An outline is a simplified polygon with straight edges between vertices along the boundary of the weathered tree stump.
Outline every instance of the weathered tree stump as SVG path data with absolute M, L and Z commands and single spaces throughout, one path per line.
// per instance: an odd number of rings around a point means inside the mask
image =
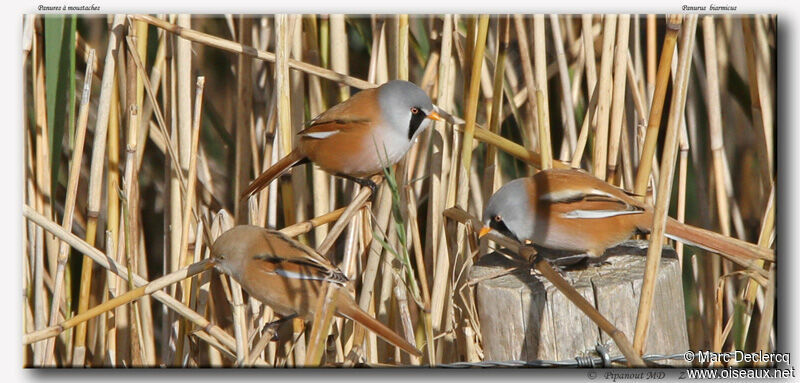
M 611 356 L 621 355 L 613 340 L 541 275 L 531 273 L 531 268 L 523 267 L 503 275 L 503 271 L 521 265 L 497 253 L 492 253 L 481 258 L 472 268 L 470 279 L 477 283 L 476 297 L 485 356 L 485 360 L 562 360 L 594 354 L 595 346 L 598 342 L 607 345 Z M 648 241 L 631 240 L 607 251 L 605 263 L 591 265 L 578 265 L 565 271 L 565 279 L 633 342 L 633 338 L 646 258 Z M 664 247 L 655 289 L 654 304 L 644 354 L 662 354 L 683 353 L 689 348 L 680 268 L 675 251 L 669 247 Z M 664 362 L 664 364 L 685 365 L 682 361 Z

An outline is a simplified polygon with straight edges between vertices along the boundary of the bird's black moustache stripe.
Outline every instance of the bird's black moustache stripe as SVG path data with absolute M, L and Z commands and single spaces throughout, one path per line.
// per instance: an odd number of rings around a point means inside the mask
M 412 113 L 408 133 L 408 139 L 411 140 L 414 135 L 421 125 L 427 116 L 422 112 L 420 107 L 420 113 Z

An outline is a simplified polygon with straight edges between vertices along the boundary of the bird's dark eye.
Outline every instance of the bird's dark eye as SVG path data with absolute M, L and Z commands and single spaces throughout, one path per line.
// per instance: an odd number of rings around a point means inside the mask
M 502 220 L 502 217 L 499 215 L 493 217 L 494 221 L 499 222 L 503 221 Z
M 416 115 L 417 114 L 420 112 L 420 109 L 416 107 L 413 107 L 409 110 L 411 110 L 411 113 Z

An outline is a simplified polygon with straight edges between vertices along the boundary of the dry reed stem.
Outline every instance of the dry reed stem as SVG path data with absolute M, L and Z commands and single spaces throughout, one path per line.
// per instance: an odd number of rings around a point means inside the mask
M 535 98 L 537 106 L 538 120 L 540 122 L 538 125 L 538 131 L 540 152 L 541 164 L 541 169 L 546 170 L 551 169 L 553 165 L 552 148 L 550 139 L 549 126 L 545 124 L 548 120 L 544 111 L 548 108 L 544 99 L 543 93 L 537 89 Z
M 595 91 L 597 80 L 596 60 L 594 46 L 594 36 L 592 32 L 592 19 L 593 15 L 589 14 L 583 14 L 581 18 L 582 24 L 582 36 L 585 59 L 586 75 L 587 79 L 586 83 L 587 87 L 587 95 L 593 94 Z
M 614 41 L 616 30 L 617 15 L 604 15 L 603 38 L 601 56 L 601 63 L 598 81 L 598 100 L 597 123 L 595 131 L 592 161 L 592 174 L 599 179 L 606 179 L 606 170 L 610 106 L 612 94 L 612 72 Z
M 348 55 L 348 42 L 345 24 L 345 16 L 342 14 L 332 14 L 330 17 L 330 22 L 331 68 L 335 73 L 349 74 Z M 338 100 L 341 102 L 349 98 L 349 89 L 347 85 L 343 83 L 337 83 L 338 93 Z
M 235 196 L 239 196 L 247 188 L 251 175 L 252 155 L 251 150 L 252 139 L 251 134 L 252 118 L 252 93 L 253 89 L 252 78 L 252 59 L 245 55 L 238 55 L 236 67 L 237 78 L 236 95 L 238 104 L 235 110 L 235 131 L 234 186 L 233 191 Z M 244 45 L 249 47 L 252 43 L 252 18 L 245 15 L 239 15 L 239 22 L 238 39 Z M 234 216 L 237 224 L 243 224 L 247 222 L 247 202 L 239 198 L 234 198 Z M 280 73 L 280 64 L 275 72 Z M 279 92 L 283 87 L 277 87 Z
M 168 155 L 175 174 L 178 176 L 181 193 L 185 196 L 186 192 L 185 186 L 186 181 L 182 172 L 181 159 L 180 154 L 176 152 L 175 146 L 180 142 L 171 138 L 167 132 L 165 120 L 158 103 L 156 99 L 156 94 L 157 90 L 150 85 L 151 81 L 144 81 L 144 88 L 150 101 L 150 105 L 154 105 L 154 112 L 162 135 L 166 142 L 166 153 Z M 143 64 L 139 59 L 137 55 L 133 55 L 133 61 L 138 71 L 139 76 L 147 79 L 147 75 Z M 131 39 L 127 39 L 128 48 L 132 50 L 137 48 L 136 42 Z M 137 149 L 137 153 L 141 153 Z
M 552 148 L 550 136 L 549 94 L 547 83 L 548 81 L 545 30 L 545 20 L 543 14 L 534 14 L 533 19 L 534 59 L 534 68 L 536 91 L 542 94 L 540 103 L 538 94 L 531 101 L 536 102 L 537 118 L 539 129 L 539 134 L 540 146 L 546 146 L 548 152 L 552 152 Z M 544 154 L 546 150 L 542 149 L 540 153 Z M 542 144 L 542 141 L 546 141 L 546 145 Z M 535 93 L 529 93 L 531 96 Z
M 741 19 L 742 28 L 744 37 L 744 44 L 751 104 L 752 119 L 754 123 L 757 137 L 763 144 L 756 146 L 760 157 L 759 162 L 761 173 L 767 175 L 765 189 L 773 183 L 772 177 L 773 171 L 773 160 L 771 136 L 772 126 L 771 93 L 765 89 L 768 78 L 765 65 L 756 52 L 759 48 L 754 36 L 753 15 Z
M 758 246 L 768 248 L 775 225 L 775 186 L 773 185 L 767 203 L 763 217 L 758 239 Z M 746 339 L 752 317 L 752 312 L 756 298 L 757 288 L 754 280 L 749 280 L 746 287 L 742 293 L 743 302 L 746 306 L 744 314 L 743 327 L 746 331 L 741 338 Z M 758 349 L 765 350 L 764 343 L 756 342 Z M 774 305 L 774 299 L 765 300 L 765 304 Z M 770 283 L 774 283 L 772 276 L 773 272 L 770 268 Z M 762 311 L 762 324 L 765 320 L 765 311 Z M 758 339 L 763 339 L 761 333 L 759 328 Z M 763 261 L 756 261 L 756 265 L 763 265 Z
M 115 66 L 116 62 L 114 54 L 119 49 L 124 16 L 117 14 L 114 18 L 111 25 L 102 81 L 94 134 L 93 149 L 90 168 L 87 215 L 88 219 L 86 233 L 87 242 L 92 245 L 95 241 L 97 220 L 101 201 L 101 193 L 102 179 L 108 122 L 112 88 L 115 77 Z M 92 260 L 88 257 L 83 257 L 78 314 L 85 312 L 88 308 L 92 277 Z M 73 366 L 80 366 L 84 365 L 86 326 L 83 322 L 76 329 L 73 350 Z
M 670 68 L 679 30 L 682 19 L 682 15 L 669 15 L 667 19 L 667 29 L 657 70 L 655 86 L 653 93 L 645 138 L 642 148 L 642 153 L 637 171 L 634 189 L 634 193 L 644 200 L 652 166 L 652 159 L 654 158 L 663 107 L 669 80 Z
M 69 329 L 75 327 L 78 323 L 83 323 L 102 314 L 118 307 L 132 302 L 145 296 L 150 295 L 157 291 L 207 270 L 213 268 L 213 263 L 208 260 L 206 260 L 192 264 L 177 271 L 154 280 L 126 293 L 104 302 L 90 309 L 83 313 L 39 331 L 23 334 L 23 344 L 29 344 L 46 339 L 50 339 Z
M 640 355 L 643 351 L 651 314 L 651 310 L 655 289 L 655 279 L 661 254 L 672 182 L 681 118 L 683 116 L 697 20 L 697 16 L 689 15 L 683 29 L 679 58 L 678 72 L 676 76 L 675 89 L 672 96 L 670 112 L 667 127 L 664 152 L 660 172 L 662 176 L 659 180 L 657 200 L 653 212 L 654 219 L 648 251 L 646 266 L 636 324 L 634 340 L 634 348 Z
M 463 132 L 461 151 L 460 171 L 458 177 L 458 206 L 467 209 L 469 187 L 468 176 L 471 171 L 471 163 L 472 157 L 474 132 L 476 124 L 477 112 L 477 105 L 479 94 L 480 76 L 483 60 L 483 54 L 485 49 L 489 18 L 487 14 L 479 16 L 477 41 L 476 41 L 472 58 L 471 71 L 469 80 L 465 118 L 466 123 Z
M 647 105 L 652 105 L 654 97 L 654 93 L 657 75 L 657 47 L 656 14 L 648 14 L 646 17 L 646 46 L 647 52 L 646 56 L 647 63 L 646 86 Z
M 553 38 L 556 51 L 556 58 L 559 70 L 559 76 L 561 84 L 562 102 L 563 109 L 565 113 L 566 125 L 565 131 L 569 150 L 566 155 L 570 156 L 575 152 L 577 128 L 574 111 L 575 109 L 572 97 L 572 91 L 567 64 L 567 60 L 560 29 L 559 16 L 551 13 L 550 18 Z
M 72 149 L 72 158 L 70 164 L 65 205 L 65 210 L 61 226 L 71 232 L 73 224 L 73 214 L 75 207 L 81 166 L 89 112 L 93 67 L 96 52 L 92 49 L 89 54 L 86 72 L 77 121 L 74 145 Z M 64 288 L 64 273 L 69 254 L 69 245 L 61 241 L 59 248 L 57 269 L 53 284 L 53 288 L 50 318 L 50 326 L 56 325 L 59 315 L 59 305 L 63 304 L 64 298 L 61 293 Z M 43 366 L 53 366 L 55 339 L 49 339 L 45 348 L 45 360 Z
M 189 232 L 192 225 L 192 207 L 196 204 L 195 195 L 197 179 L 197 165 L 199 138 L 205 81 L 204 76 L 199 76 L 196 81 L 194 112 L 190 139 L 188 171 L 186 192 L 183 203 L 183 207 L 181 229 L 180 255 L 178 263 L 179 267 L 184 267 L 189 264 L 190 260 L 188 256 L 189 238 Z M 181 301 L 188 306 L 192 295 L 190 292 L 191 280 L 185 280 L 182 285 L 183 296 Z M 182 344 L 188 330 L 186 322 L 179 325 L 179 342 Z M 175 354 L 182 361 L 184 356 L 180 352 Z M 195 238 L 195 242 L 199 242 L 200 238 Z
M 611 117 L 609 131 L 607 166 L 606 179 L 607 182 L 614 184 L 617 174 L 617 162 L 620 152 L 619 147 L 622 135 L 628 136 L 625 130 L 625 118 L 626 72 L 629 55 L 629 50 L 630 14 L 619 15 L 616 48 L 614 56 L 613 73 L 613 85 L 611 105 Z M 627 147 L 623 146 L 622 151 L 627 153 Z
M 438 332 L 445 303 L 447 255 L 439 249 L 444 249 L 444 226 L 440 215 L 435 213 L 444 209 L 446 205 L 445 196 L 451 158 L 448 134 L 445 129 L 445 123 L 437 120 L 432 131 L 431 177 L 429 191 L 430 199 L 428 209 L 428 231 L 426 247 L 426 258 L 431 259 L 432 271 L 431 302 L 431 321 L 434 330 Z M 453 16 L 446 13 L 443 17 L 443 24 L 440 36 L 440 56 L 438 72 L 438 89 L 436 101 L 445 108 L 452 105 L 453 84 L 448 80 L 454 75 L 455 69 L 452 64 L 452 44 Z M 435 343 L 428 344 L 429 354 L 436 354 Z
M 529 120 L 528 124 L 524 125 L 529 141 L 526 146 L 533 148 L 537 146 L 537 141 L 533 138 L 538 136 L 536 133 L 539 123 L 537 114 L 535 96 L 536 88 L 534 75 L 525 25 L 525 18 L 519 14 L 514 14 L 514 19 L 518 43 L 520 57 L 523 71 L 523 76 L 528 97 L 528 102 Z
M 574 168 L 580 168 L 581 161 L 588 141 L 590 126 L 596 115 L 599 90 L 599 86 L 595 86 L 591 94 L 588 106 L 584 118 L 573 155 L 570 166 Z
M 510 16 L 507 15 L 502 17 L 498 26 L 500 30 L 498 38 L 493 81 L 493 94 L 489 124 L 489 131 L 498 135 L 501 124 L 504 73 L 507 54 L 510 38 Z M 489 145 L 486 150 L 486 161 L 484 175 L 484 195 L 488 196 L 494 193 L 500 181 L 500 173 L 498 169 L 497 147 Z
M 728 196 L 725 188 L 723 155 L 724 157 L 724 145 L 722 133 L 722 112 L 720 96 L 720 86 L 719 79 L 716 40 L 713 16 L 703 16 L 703 26 L 707 83 L 707 92 L 706 97 L 708 105 L 708 119 L 714 178 L 715 191 L 720 228 L 723 234 L 730 235 L 730 229 Z

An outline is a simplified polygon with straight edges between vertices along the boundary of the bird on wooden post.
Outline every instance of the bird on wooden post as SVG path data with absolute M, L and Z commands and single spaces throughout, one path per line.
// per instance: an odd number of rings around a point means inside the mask
M 637 199 L 631 194 L 584 172 L 574 169 L 551 169 L 538 172 L 533 176 L 514 180 L 501 187 L 488 201 L 482 219 L 484 226 L 479 233 L 479 238 L 494 229 L 523 243 L 533 243 L 550 249 L 583 252 L 592 257 L 601 257 L 607 248 L 615 246 L 636 233 L 649 233 L 653 222 L 653 209 Z M 665 236 L 716 253 L 726 254 L 742 259 L 774 259 L 774 251 L 703 229 L 682 223 L 672 218 L 667 218 Z

